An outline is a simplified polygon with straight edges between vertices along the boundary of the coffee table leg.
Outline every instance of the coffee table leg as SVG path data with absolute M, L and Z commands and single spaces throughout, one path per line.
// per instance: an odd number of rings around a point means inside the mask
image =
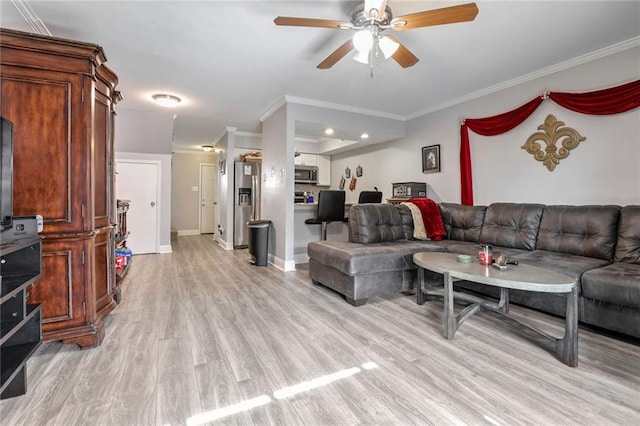
M 577 287 L 575 287 L 567 296 L 567 305 L 565 327 L 565 332 L 563 338 L 558 341 L 558 353 L 562 361 L 569 366 L 576 367 L 578 364 L 578 292 Z
M 417 297 L 417 303 L 418 305 L 422 305 L 425 303 L 426 299 L 424 292 L 423 294 L 424 274 L 424 270 L 421 266 L 417 268 L 418 274 L 418 279 L 416 291 Z
M 443 326 L 443 333 L 445 338 L 452 340 L 457 329 L 457 322 L 455 316 L 453 288 L 453 280 L 450 273 L 444 273 L 444 303 Z
M 507 288 L 502 287 L 501 289 L 500 287 L 500 300 L 498 306 L 500 309 L 502 313 L 507 314 L 509 313 L 509 289 Z

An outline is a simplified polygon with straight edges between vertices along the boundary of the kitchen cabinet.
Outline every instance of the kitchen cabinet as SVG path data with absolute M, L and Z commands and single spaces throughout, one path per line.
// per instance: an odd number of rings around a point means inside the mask
M 113 149 L 113 126 L 116 104 L 120 99 L 120 93 L 116 90 L 117 76 L 105 65 L 106 59 L 102 48 L 98 45 L 4 29 L 0 29 L 0 47 L 1 115 L 14 123 L 14 214 L 18 216 L 43 215 L 42 277 L 30 296 L 30 303 L 41 304 L 43 341 L 59 340 L 84 346 L 100 345 L 104 332 L 104 318 L 116 305 L 113 296 L 115 282 L 113 225 L 115 221 Z
M 313 154 L 302 153 L 296 157 L 295 158 L 295 165 L 317 166 L 317 155 Z
M 318 180 L 317 185 L 327 186 L 331 186 L 331 163 L 330 156 L 326 155 L 316 155 L 316 164 L 318 168 Z
M 316 166 L 318 167 L 318 180 L 317 185 L 324 186 L 331 186 L 331 163 L 330 156 L 326 155 L 319 155 L 315 154 L 301 153 L 295 159 L 295 165 Z

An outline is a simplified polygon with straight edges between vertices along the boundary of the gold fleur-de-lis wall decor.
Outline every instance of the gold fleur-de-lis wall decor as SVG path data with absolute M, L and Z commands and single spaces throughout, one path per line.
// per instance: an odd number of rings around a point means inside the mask
M 536 160 L 540 161 L 547 167 L 549 171 L 553 171 L 561 159 L 567 158 L 571 150 L 577 147 L 582 140 L 583 142 L 586 138 L 581 136 L 574 128 L 564 127 L 565 123 L 556 119 L 554 115 L 549 114 L 544 121 L 538 128 L 539 132 L 532 134 L 521 148 L 533 155 Z M 542 149 L 542 145 L 538 141 L 544 142 L 547 146 Z M 555 145 L 561 140 L 561 145 L 559 148 Z

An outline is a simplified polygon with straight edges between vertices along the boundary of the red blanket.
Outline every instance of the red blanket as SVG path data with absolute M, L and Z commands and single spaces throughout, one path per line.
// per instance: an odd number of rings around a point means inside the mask
M 440 210 L 436 203 L 432 199 L 426 198 L 412 198 L 407 201 L 415 204 L 420 209 L 423 219 L 427 235 L 432 240 L 439 241 L 443 239 L 446 235 Z

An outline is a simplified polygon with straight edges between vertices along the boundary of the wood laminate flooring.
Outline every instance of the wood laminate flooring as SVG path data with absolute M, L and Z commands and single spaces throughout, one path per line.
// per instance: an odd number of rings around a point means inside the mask
M 1 425 L 189 425 L 208 424 L 242 425 L 461 424 L 511 425 L 640 425 L 640 346 L 635 342 L 626 342 L 580 328 L 578 368 L 570 368 L 514 331 L 510 325 L 489 314 L 481 312 L 463 324 L 451 342 L 441 336 L 442 301 L 430 301 L 418 307 L 414 296 L 399 294 L 373 298 L 365 306 L 351 307 L 340 295 L 324 287 L 311 284 L 306 269 L 285 273 L 273 267 L 249 266 L 247 250 L 224 251 L 208 236 L 178 237 L 172 254 L 135 256 L 123 288 L 122 302 L 107 319 L 105 340 L 101 346 L 86 350 L 56 342 L 44 344 L 28 364 L 28 394 L 0 402 Z M 564 320 L 515 306 L 510 311 L 559 336 Z

